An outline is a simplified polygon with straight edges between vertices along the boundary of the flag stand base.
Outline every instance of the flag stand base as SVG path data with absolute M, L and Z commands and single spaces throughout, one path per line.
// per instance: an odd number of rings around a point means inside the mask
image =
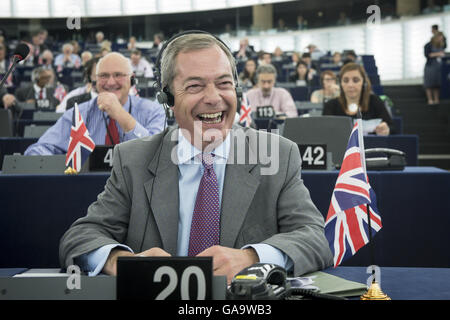
M 391 298 L 382 291 L 379 285 L 376 281 L 373 281 L 370 287 L 366 293 L 360 297 L 360 300 L 391 300 Z
M 70 167 L 69 167 L 63 172 L 65 173 L 63 174 L 70 175 L 78 174 L 78 172 L 72 168 Z

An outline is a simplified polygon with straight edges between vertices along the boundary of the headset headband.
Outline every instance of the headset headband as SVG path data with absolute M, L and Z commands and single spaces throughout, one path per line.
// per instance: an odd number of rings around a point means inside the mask
M 163 54 L 168 45 L 177 39 L 185 35 L 194 34 L 201 34 L 210 35 L 224 46 L 232 56 L 231 51 L 227 45 L 218 37 L 208 32 L 200 30 L 189 30 L 182 32 L 176 34 L 164 42 L 157 56 L 155 63 L 155 74 L 157 89 L 158 90 L 157 95 L 158 102 L 165 105 L 173 106 L 173 96 L 166 87 L 162 87 L 161 66 L 161 62 Z M 242 95 L 242 89 L 238 85 L 238 78 L 236 66 L 232 70 L 235 83 L 236 91 L 239 100 Z

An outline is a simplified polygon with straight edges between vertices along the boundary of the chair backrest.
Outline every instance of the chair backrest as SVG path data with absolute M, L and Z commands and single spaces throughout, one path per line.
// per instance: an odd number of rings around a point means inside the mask
M 50 128 L 52 126 L 46 125 L 26 125 L 24 129 L 24 137 L 27 138 L 39 138 L 44 134 L 46 130 Z
M 12 137 L 13 135 L 13 123 L 11 111 L 8 109 L 0 109 L 0 137 Z
M 64 174 L 65 166 L 65 159 L 66 155 L 33 156 L 15 155 L 5 155 L 3 162 L 2 170 L 2 174 Z
M 33 115 L 33 120 L 38 121 L 56 121 L 61 117 L 63 113 L 49 112 L 39 111 L 35 111 Z
M 352 128 L 352 120 L 350 117 L 338 116 L 314 116 L 310 117 L 286 118 L 283 136 L 293 141 L 298 144 L 308 145 L 317 144 L 326 144 L 327 152 L 331 152 L 332 156 L 332 163 L 334 166 L 341 165 L 344 156 L 348 141 Z

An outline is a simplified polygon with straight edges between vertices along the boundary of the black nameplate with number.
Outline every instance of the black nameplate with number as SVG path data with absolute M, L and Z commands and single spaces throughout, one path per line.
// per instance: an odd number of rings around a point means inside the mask
M 113 163 L 113 150 L 114 146 L 101 145 L 97 145 L 94 150 L 89 156 L 89 171 L 111 171 Z
M 39 99 L 37 100 L 36 101 L 36 108 L 39 110 L 43 111 L 52 110 L 54 109 L 52 105 L 51 107 L 50 101 L 47 99 Z
M 122 300 L 212 300 L 212 281 L 213 277 L 212 264 L 212 257 L 119 257 L 117 263 L 117 299 Z
M 256 114 L 256 118 L 261 119 L 273 119 L 275 116 L 275 112 L 272 106 L 268 105 L 270 106 L 263 106 L 257 107 Z
M 327 159 L 327 150 L 325 144 L 307 144 L 309 145 L 298 144 L 298 149 L 299 147 L 300 154 L 302 161 L 302 169 L 326 169 Z

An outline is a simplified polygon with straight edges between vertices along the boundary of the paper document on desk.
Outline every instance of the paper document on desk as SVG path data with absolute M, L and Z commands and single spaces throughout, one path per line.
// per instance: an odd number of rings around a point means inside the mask
M 70 274 L 60 272 L 61 269 L 29 269 L 23 273 L 14 275 L 13 277 L 18 278 L 23 278 L 42 277 L 68 277 L 69 275 Z
M 320 289 L 318 287 L 313 285 L 315 276 L 311 276 L 309 277 L 296 277 L 290 278 L 292 277 L 287 277 L 287 281 L 289 281 L 292 288 L 309 289 L 317 291 Z
M 375 132 L 376 127 L 382 122 L 382 119 L 380 118 L 375 118 L 377 119 L 363 120 L 362 119 L 363 134 L 365 135 Z M 355 120 L 356 122 L 356 119 Z

